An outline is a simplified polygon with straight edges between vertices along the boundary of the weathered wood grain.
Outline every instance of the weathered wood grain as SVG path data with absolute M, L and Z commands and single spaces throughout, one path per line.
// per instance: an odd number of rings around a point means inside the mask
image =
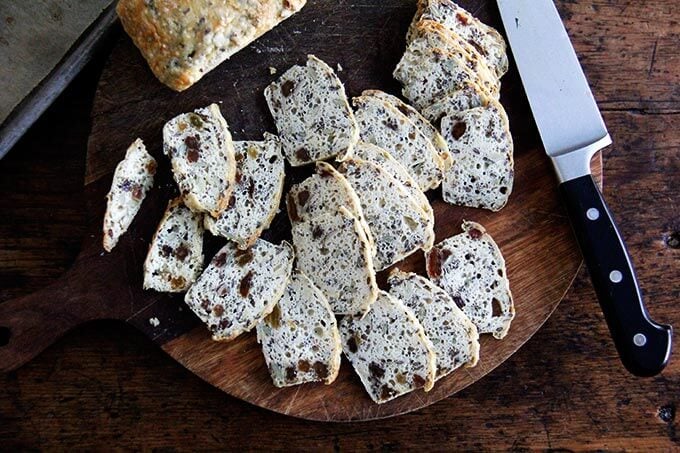
M 101 322 L 79 329 L 18 372 L 3 376 L 0 397 L 0 444 L 7 447 L 154 448 L 190 447 L 279 449 L 285 446 L 330 450 L 427 448 L 435 450 L 543 449 L 665 451 L 679 448 L 677 408 L 680 368 L 674 359 L 662 376 L 648 381 L 631 378 L 621 369 L 585 273 L 581 273 L 574 288 L 540 332 L 514 356 L 480 382 L 453 397 L 416 412 L 388 420 L 345 425 L 318 424 L 284 417 L 244 404 L 208 386 L 163 355 L 142 336 L 117 324 Z M 659 321 L 679 324 L 677 275 L 680 268 L 678 196 L 680 139 L 678 116 L 662 112 L 678 111 L 676 74 L 668 73 L 624 84 L 628 70 L 648 64 L 650 55 L 613 53 L 612 40 L 626 31 L 623 24 L 607 32 L 607 45 L 600 58 L 606 62 L 607 72 L 595 72 L 594 94 L 603 103 L 600 87 L 606 84 L 628 94 L 604 116 L 616 144 L 605 152 L 605 193 L 627 241 L 652 315 Z M 93 74 L 67 96 L 7 159 L 0 162 L 0 226 L 3 232 L 0 258 L 1 300 L 34 291 L 55 278 L 72 260 L 83 232 L 80 185 L 86 125 L 87 99 L 92 94 Z M 666 38 L 678 21 L 673 2 L 658 0 L 645 2 L 645 13 L 630 20 L 646 24 L 648 15 L 667 12 L 667 20 L 654 27 L 640 27 L 637 39 L 663 38 L 658 45 L 672 45 Z M 559 2 L 562 10 L 574 11 L 567 23 L 577 48 L 592 37 L 605 32 L 593 29 L 580 15 L 594 2 Z M 672 101 L 665 110 L 654 110 L 640 103 L 637 94 L 645 90 Z M 623 22 L 617 12 L 638 3 L 611 1 L 604 10 L 609 23 Z M 587 61 L 585 72 L 602 71 L 602 61 Z M 43 237 L 44 223 L 55 223 L 54 237 Z M 41 168 L 41 180 L 32 177 Z M 11 267 L 14 272 L 8 277 L 4 270 Z M 266 425 L 266 430 L 249 428 Z

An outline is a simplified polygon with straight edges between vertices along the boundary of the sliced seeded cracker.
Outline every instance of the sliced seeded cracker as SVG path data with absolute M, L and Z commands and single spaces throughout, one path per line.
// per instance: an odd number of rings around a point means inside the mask
M 362 208 L 375 242 L 377 251 L 374 261 L 376 271 L 384 269 L 410 255 L 419 249 L 430 250 L 434 240 L 433 224 L 418 202 L 410 196 L 406 187 L 381 167 L 371 162 L 353 158 L 343 162 L 339 169 L 345 176 L 359 196 Z
M 353 99 L 353 104 L 356 109 L 355 115 L 360 129 L 361 140 L 378 146 L 388 151 L 398 161 L 404 166 L 422 190 L 434 189 L 440 185 L 443 171 L 445 165 L 438 152 L 431 142 L 410 119 L 391 104 L 375 96 L 361 96 Z
M 427 336 L 432 342 L 436 356 L 436 380 L 442 378 L 461 366 L 472 367 L 476 365 L 479 357 L 479 336 L 476 327 L 445 291 L 434 284 L 426 278 L 413 273 L 407 273 L 396 270 L 391 272 L 388 281 L 390 285 L 390 294 L 401 301 L 411 310 L 422 325 Z
M 426 108 L 422 112 L 423 116 L 425 117 L 435 125 L 439 126 L 443 117 L 454 113 L 458 113 L 470 109 L 487 105 L 490 102 L 491 98 L 487 91 L 475 83 L 471 82 L 466 82 L 458 89 L 449 93 Z
M 476 48 L 466 41 L 455 32 L 448 29 L 439 23 L 431 20 L 422 19 L 415 25 L 414 30 L 410 44 L 420 40 L 426 45 L 433 48 L 439 48 L 455 54 L 463 54 L 467 67 L 479 76 L 480 84 L 491 93 L 495 94 L 499 92 L 500 88 L 500 81 L 495 72 L 487 66 L 487 62 L 484 57 L 480 54 Z
M 216 254 L 209 265 L 185 296 L 185 302 L 189 307 L 208 327 L 215 341 L 229 341 L 250 330 L 272 311 L 284 293 L 292 271 L 294 255 L 292 247 L 284 241 L 279 246 L 258 238 L 253 246 L 245 250 L 238 249 L 235 243 L 228 243 Z
M 266 363 L 275 386 L 283 387 L 319 381 L 329 384 L 334 381 L 340 368 L 341 344 L 336 320 L 331 308 L 322 292 L 302 273 L 294 271 L 283 296 L 273 310 L 264 320 L 257 324 L 257 339 L 261 344 Z
M 365 234 L 364 227 L 354 215 L 341 205 L 335 213 L 327 212 L 302 222 L 294 223 L 292 227 L 292 235 L 297 257 L 297 268 L 311 279 L 326 297 L 335 314 L 353 314 L 361 315 L 367 312 L 377 296 L 378 289 L 375 278 L 371 246 Z
M 340 323 L 340 332 L 342 340 L 343 350 L 372 400 L 378 404 L 383 403 L 420 388 L 428 391 L 432 388 L 435 378 L 435 358 L 434 347 L 425 334 L 422 326 L 411 311 L 401 301 L 381 290 L 377 299 L 365 317 L 344 317 Z
M 334 71 L 324 62 L 310 54 L 305 66 L 294 66 L 284 73 L 281 77 L 266 88 L 264 94 L 278 130 L 285 156 L 293 166 L 299 166 L 321 160 L 351 155 L 352 149 L 358 138 L 358 130 L 353 113 L 347 100 L 344 87 Z
M 203 264 L 203 238 L 202 215 L 192 211 L 184 205 L 181 198 L 177 198 L 170 201 L 162 219 L 152 240 L 144 265 L 144 289 L 152 289 L 162 292 L 181 292 L 187 290 L 198 277 L 201 272 Z
M 456 33 L 478 51 L 487 61 L 488 66 L 493 69 L 498 79 L 508 71 L 508 61 L 505 40 L 497 30 L 483 23 L 467 11 L 451 0 L 419 0 L 417 10 L 407 35 L 407 43 L 411 40 L 415 33 L 415 27 L 420 20 L 432 20 L 438 22 L 448 29 Z
M 430 105 L 434 103 L 471 82 L 484 85 L 484 81 L 474 72 L 469 67 L 468 58 L 464 51 L 452 52 L 439 48 L 430 48 L 425 40 L 415 40 L 406 50 L 393 73 L 394 77 L 402 84 L 402 93 L 418 110 L 422 111 Z M 498 93 L 492 93 L 493 97 L 498 97 Z
M 381 167 L 391 176 L 404 185 L 411 197 L 418 202 L 421 208 L 434 225 L 434 213 L 428 199 L 423 192 L 418 186 L 416 182 L 410 175 L 404 166 L 400 163 L 387 151 L 375 145 L 361 141 L 356 144 L 354 155 L 355 158 L 375 163 Z
M 316 173 L 290 189 L 287 196 L 287 209 L 290 221 L 293 224 L 309 220 L 327 213 L 335 214 L 340 206 L 345 207 L 359 222 L 364 231 L 374 255 L 375 247 L 372 235 L 365 219 L 358 196 L 345 177 L 341 174 L 330 164 L 319 161 L 316 165 Z
M 462 228 L 464 232 L 442 241 L 426 254 L 428 276 L 440 287 L 445 290 L 475 325 L 480 334 L 491 333 L 496 339 L 502 339 L 508 333 L 515 311 L 504 259 L 498 246 L 482 226 L 473 222 L 464 222 Z
M 371 96 L 379 98 L 395 107 L 411 121 L 430 141 L 437 150 L 446 168 L 450 165 L 450 156 L 446 142 L 437 129 L 422 115 L 413 107 L 395 96 L 380 90 L 366 90 L 362 92 L 362 96 Z
M 103 227 L 103 247 L 109 253 L 116 245 L 120 237 L 126 232 L 137 213 L 147 193 L 152 187 L 157 164 L 155 160 L 147 151 L 142 140 L 138 138 L 128 148 L 124 159 L 120 161 L 115 170 L 110 191 L 107 196 L 107 207 L 104 218 Z
M 187 206 L 194 211 L 206 212 L 215 217 L 226 207 L 234 185 L 235 167 L 234 148 L 227 124 L 216 103 L 207 107 L 198 109 L 193 112 L 179 115 L 166 123 L 163 128 L 163 152 L 170 157 L 173 175 Z
M 491 100 L 488 105 L 445 116 L 441 122 L 441 130 L 448 143 L 455 164 L 445 173 L 442 188 L 443 199 L 450 204 L 482 208 L 497 211 L 505 206 L 512 191 L 514 177 L 513 150 L 513 141 L 509 129 L 508 118 L 501 104 Z
M 252 245 L 264 230 L 268 228 L 278 209 L 283 190 L 284 176 L 284 161 L 281 152 L 281 146 L 277 137 L 270 134 L 265 134 L 265 141 L 248 141 L 234 142 L 236 165 L 235 187 L 226 208 L 216 220 L 206 215 L 205 220 L 205 226 L 212 234 L 224 237 L 237 243 L 240 249 L 245 249 Z

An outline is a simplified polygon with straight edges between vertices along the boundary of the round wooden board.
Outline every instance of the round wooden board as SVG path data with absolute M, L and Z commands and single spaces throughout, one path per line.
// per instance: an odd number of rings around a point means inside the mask
M 397 94 L 400 89 L 390 75 L 404 49 L 404 35 L 415 9 L 415 2 L 403 0 L 358 4 L 334 0 L 320 0 L 311 2 L 299 13 L 217 68 L 189 90 L 176 94 L 158 83 L 127 36 L 122 36 L 103 71 L 92 114 L 93 123 L 87 158 L 86 185 L 92 233 L 60 294 L 68 300 L 62 311 L 82 311 L 72 318 L 58 316 L 58 326 L 41 341 L 46 342 L 79 322 L 103 317 L 121 319 L 142 330 L 171 356 L 206 381 L 233 396 L 270 410 L 308 419 L 340 421 L 365 420 L 392 416 L 427 406 L 474 383 L 510 357 L 542 325 L 562 299 L 582 261 L 566 217 L 560 205 L 550 162 L 544 154 L 515 67 L 503 78 L 502 101 L 508 112 L 515 144 L 515 187 L 508 206 L 498 213 L 450 206 L 441 201 L 439 192 L 429 194 L 435 210 L 437 241 L 458 233 L 463 218 L 483 224 L 498 243 L 506 258 L 517 314 L 508 336 L 502 342 L 483 335 L 479 365 L 457 371 L 437 383 L 431 392 L 417 391 L 381 406 L 371 402 L 345 359 L 338 379 L 330 386 L 311 384 L 280 390 L 272 385 L 254 332 L 227 343 L 212 342 L 208 332 L 183 304 L 180 297 L 141 291 L 142 265 L 149 242 L 169 197 L 175 193 L 166 158 L 161 153 L 161 130 L 164 122 L 176 115 L 218 101 L 235 139 L 261 139 L 263 131 L 275 131 L 261 92 L 277 76 L 270 73 L 272 67 L 280 73 L 292 65 L 304 62 L 306 55 L 313 53 L 338 69 L 350 97 L 372 87 Z M 129 144 L 140 136 L 160 163 L 156 184 L 128 233 L 112 254 L 103 254 L 98 236 L 111 174 Z M 502 31 L 494 2 L 460 1 L 462 5 Z M 289 237 L 289 225 L 283 209 L 263 237 L 276 242 Z M 424 274 L 424 257 L 418 253 L 397 266 Z M 287 187 L 309 175 L 311 169 L 287 169 Z M 206 259 L 224 242 L 217 238 L 206 237 Z M 600 176 L 601 164 L 599 157 L 594 161 L 594 173 Z M 148 323 L 153 316 L 160 320 L 159 327 Z M 16 363 L 33 355 L 29 350 Z M 40 305 L 40 294 L 30 300 Z

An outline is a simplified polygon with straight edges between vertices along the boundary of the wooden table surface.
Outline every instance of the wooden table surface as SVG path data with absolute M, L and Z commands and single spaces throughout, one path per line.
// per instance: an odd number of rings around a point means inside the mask
M 97 322 L 78 328 L 23 368 L 0 377 L 0 449 L 34 448 L 61 449 L 123 448 L 128 449 L 235 449 L 394 450 L 403 449 L 460 450 L 591 449 L 653 451 L 679 450 L 680 362 L 675 356 L 664 374 L 648 380 L 628 376 L 619 363 L 585 270 L 581 272 L 561 305 L 543 328 L 513 357 L 481 381 L 457 395 L 419 411 L 393 419 L 353 424 L 327 424 L 302 421 L 268 412 L 224 395 L 185 370 L 132 329 L 113 322 Z M 657 321 L 680 326 L 680 15 L 674 0 L 627 1 L 605 0 L 562 0 L 557 2 L 615 143 L 604 152 L 605 194 L 628 244 L 650 312 Z M 93 62 L 0 164 L 0 301 L 27 294 L 56 280 L 75 258 L 84 233 L 83 174 L 91 101 L 105 55 Z

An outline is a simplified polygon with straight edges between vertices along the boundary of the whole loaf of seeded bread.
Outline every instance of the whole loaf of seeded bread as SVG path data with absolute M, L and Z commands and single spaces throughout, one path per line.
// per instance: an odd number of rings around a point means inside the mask
M 306 0 L 120 0 L 117 6 L 117 13 L 125 30 L 139 49 L 153 72 L 160 81 L 174 90 L 181 91 L 189 87 L 225 60 L 305 6 Z

